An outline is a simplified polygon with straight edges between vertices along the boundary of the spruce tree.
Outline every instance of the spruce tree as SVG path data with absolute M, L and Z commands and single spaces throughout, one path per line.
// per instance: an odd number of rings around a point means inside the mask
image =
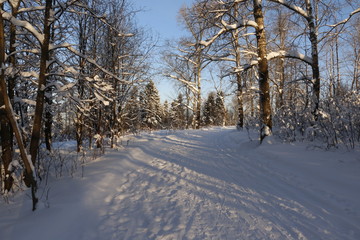
M 186 116 L 185 114 L 186 108 L 184 104 L 184 101 L 183 96 L 180 92 L 176 100 L 173 101 L 171 105 L 172 115 L 172 125 L 174 128 L 183 129 L 186 127 Z
M 224 93 L 221 91 L 217 93 L 215 102 L 214 113 L 214 125 L 219 126 L 225 126 L 225 122 L 226 112 L 224 101 Z
M 212 125 L 214 124 L 215 110 L 215 94 L 214 92 L 210 92 L 206 101 L 203 108 L 203 124 L 206 125 Z
M 156 129 L 160 128 L 161 124 L 161 107 L 159 94 L 157 89 L 153 81 L 150 81 L 146 86 L 142 95 L 142 119 L 144 126 L 150 129 Z

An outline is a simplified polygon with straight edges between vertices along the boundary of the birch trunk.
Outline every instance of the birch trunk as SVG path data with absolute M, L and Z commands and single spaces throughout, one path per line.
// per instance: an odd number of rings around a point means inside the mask
M 238 116 L 237 129 L 243 129 L 244 125 L 244 117 L 243 96 L 243 89 L 242 84 L 243 86 L 242 80 L 241 73 L 237 71 L 236 75 L 237 93 L 236 91 L 237 96 L 238 112 Z M 239 37 L 240 31 L 238 27 L 236 30 L 232 32 L 233 43 L 233 47 L 235 51 L 235 60 L 236 67 L 238 70 L 241 66 L 241 55 L 240 50 L 241 50 L 239 42 Z M 238 20 L 239 11 L 239 7 L 238 3 L 235 3 L 234 8 L 234 18 Z
M 312 66 L 311 64 L 313 76 L 313 108 L 312 113 L 315 121 L 319 120 L 318 119 L 318 114 L 320 95 L 320 72 L 319 68 L 318 47 L 317 30 L 316 28 L 314 16 L 312 7 L 311 2 L 310 0 L 305 0 L 306 6 L 306 10 L 308 15 L 307 19 L 309 30 L 309 39 L 311 44 Z

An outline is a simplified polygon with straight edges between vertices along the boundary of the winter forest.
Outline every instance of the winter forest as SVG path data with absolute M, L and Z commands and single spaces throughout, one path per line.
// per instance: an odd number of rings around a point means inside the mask
M 84 173 L 83 168 L 90 158 L 94 160 L 112 149 L 122 149 L 132 142 L 125 137 L 161 131 L 169 132 L 236 126 L 235 134 L 244 134 L 259 144 L 267 144 L 266 140 L 276 138 L 278 142 L 315 145 L 323 151 L 335 151 L 341 149 L 351 152 L 357 151 L 360 145 L 360 0 L 194 0 L 192 5 L 184 5 L 178 12 L 178 22 L 188 33 L 180 38 L 167 41 L 166 46 L 159 47 L 156 37 L 147 29 L 138 24 L 137 15 L 141 9 L 137 9 L 131 0 L 0 0 L 0 122 L 1 157 L 0 162 L 1 204 L 9 204 L 11 197 L 29 190 L 33 211 L 37 208 L 39 200 L 45 191 L 43 185 L 50 177 L 57 178 Z M 178 94 L 170 99 L 160 99 L 158 80 L 171 82 Z M 58 142 L 73 142 L 73 150 L 66 151 L 58 147 Z M 203 92 L 203 84 L 212 85 L 212 91 Z M 298 235 L 293 239 L 309 239 Z

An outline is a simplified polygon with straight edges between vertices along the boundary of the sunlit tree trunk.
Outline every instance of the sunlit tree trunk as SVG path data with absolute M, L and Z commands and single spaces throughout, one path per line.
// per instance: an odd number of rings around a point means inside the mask
M 306 20 L 307 20 L 309 29 L 309 37 L 311 45 L 312 65 L 311 64 L 312 69 L 313 81 L 313 112 L 314 120 L 317 121 L 318 117 L 318 113 L 320 97 L 320 72 L 319 68 L 318 47 L 317 30 L 314 17 L 312 5 L 310 0 L 305 0 L 306 5 L 306 9 L 308 16 Z
M 237 72 L 236 75 L 237 93 L 236 91 L 237 96 L 238 112 L 238 117 L 237 128 L 239 129 L 243 129 L 244 125 L 244 116 L 243 95 L 243 83 L 241 75 L 241 72 Z M 241 50 L 239 40 L 240 29 L 236 29 L 236 30 L 232 32 L 233 43 L 233 47 L 235 52 L 235 61 L 236 67 L 238 70 L 241 66 Z M 234 19 L 238 19 L 239 11 L 239 7 L 238 3 L 235 3 L 234 8 Z
M 281 109 L 284 105 L 285 77 L 285 58 L 281 58 L 277 60 L 278 62 L 277 66 L 278 84 L 278 94 L 276 104 L 277 110 Z M 286 51 L 285 50 L 285 44 L 287 29 L 286 23 L 287 19 L 287 16 L 285 15 L 280 11 L 279 12 L 279 16 L 277 29 L 278 31 L 280 43 L 280 50 Z
M 264 25 L 264 16 L 262 10 L 262 0 L 253 0 L 254 8 L 254 19 L 257 24 L 256 33 L 257 42 L 258 62 L 259 85 L 260 95 L 260 119 L 261 123 L 260 136 L 260 142 L 267 136 L 271 134 L 272 128 L 272 118 L 270 98 L 270 92 L 269 77 L 267 55 L 267 51 L 266 47 L 267 45 L 266 41 L 266 37 Z
M 196 111 L 195 116 L 196 114 L 195 120 L 196 118 L 195 125 L 195 129 L 199 129 L 200 128 L 201 120 L 201 79 L 201 73 L 202 69 L 201 64 L 201 54 L 202 54 L 201 50 L 199 50 L 197 58 L 196 67 L 196 76 L 197 88 L 196 105 Z

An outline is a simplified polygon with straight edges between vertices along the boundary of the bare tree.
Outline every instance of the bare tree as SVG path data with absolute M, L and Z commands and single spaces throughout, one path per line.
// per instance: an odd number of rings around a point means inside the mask
M 191 49 L 181 51 L 188 53 L 187 54 L 187 60 L 190 65 L 192 65 L 193 71 L 193 81 L 196 86 L 196 91 L 194 91 L 195 95 L 193 113 L 194 111 L 193 120 L 192 126 L 197 129 L 200 127 L 201 119 L 201 91 L 202 73 L 203 69 L 207 66 L 205 55 L 205 50 L 200 44 L 204 39 L 208 26 L 208 22 L 205 20 L 204 22 L 204 14 L 207 14 L 203 10 L 204 5 L 200 2 L 196 3 L 190 8 L 183 7 L 180 11 L 180 15 L 183 23 L 186 29 L 190 32 L 191 36 L 188 40 L 183 43 L 185 47 L 186 46 Z
M 25 168 L 25 175 L 24 182 L 31 188 L 33 204 L 33 210 L 35 210 L 38 200 L 36 196 L 37 184 L 35 174 L 34 167 L 29 159 L 25 148 L 23 142 L 19 127 L 18 127 L 7 90 L 7 86 L 5 80 L 5 69 L 2 67 L 0 75 L 0 90 L 2 98 L 0 102 L 0 106 L 5 112 L 7 118 L 10 123 L 13 130 L 15 134 L 20 152 L 21 157 L 23 161 Z M 6 61 L 5 56 L 5 37 L 4 30 L 3 7 L 3 2 L 0 5 L 1 12 L 0 19 L 0 63 L 3 67 Z
M 223 14 L 219 14 L 221 24 L 218 24 L 220 30 L 212 37 L 206 41 L 202 41 L 201 44 L 205 47 L 209 46 L 222 35 L 227 32 L 234 31 L 240 28 L 247 27 L 252 27 L 255 29 L 255 33 L 257 41 L 257 61 L 253 61 L 250 67 L 255 63 L 258 67 L 259 94 L 260 115 L 261 128 L 260 131 L 260 142 L 267 136 L 271 134 L 272 128 L 272 119 L 270 97 L 270 89 L 268 64 L 267 53 L 267 46 L 264 22 L 264 15 L 262 9 L 262 1 L 257 1 L 253 0 L 252 3 L 253 11 L 253 15 L 254 21 L 246 19 L 238 19 L 235 24 L 230 24 L 220 18 L 225 15 L 223 13 L 229 10 L 231 6 L 239 2 L 248 2 L 246 1 L 231 1 L 227 3 L 221 3 L 228 7 L 224 10 L 220 12 Z M 243 71 L 246 67 L 242 66 L 238 71 Z

